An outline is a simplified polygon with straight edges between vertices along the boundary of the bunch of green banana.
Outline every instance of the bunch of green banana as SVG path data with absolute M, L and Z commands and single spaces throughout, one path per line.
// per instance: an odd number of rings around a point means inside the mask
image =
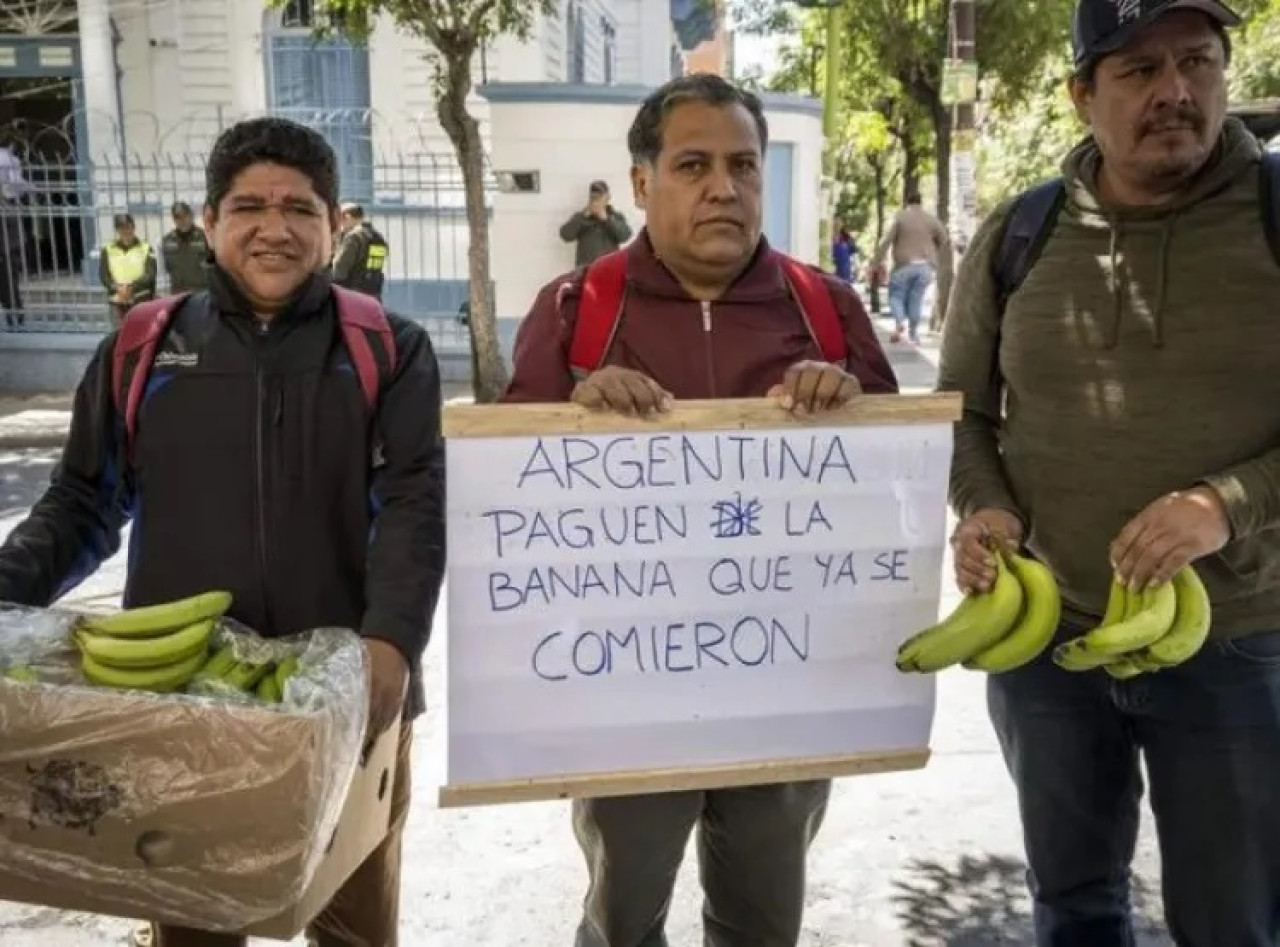
M 1117 578 L 1113 577 L 1105 613 L 1100 624 L 1086 634 L 1063 643 L 1054 650 L 1054 660 L 1062 668 L 1072 671 L 1086 671 L 1102 667 L 1114 678 L 1122 680 L 1181 664 L 1195 655 L 1207 640 L 1211 623 L 1211 606 L 1205 587 L 1193 567 L 1188 565 L 1179 571 L 1169 583 L 1142 591 L 1131 591 Z
M 1048 569 L 1038 562 L 1012 553 L 996 553 L 997 578 L 990 592 L 969 594 L 944 621 L 910 638 L 899 648 L 896 664 L 900 671 L 935 672 L 957 664 L 973 669 L 994 672 L 1009 671 L 1032 660 L 1042 652 L 1051 640 L 1059 620 L 1061 605 L 1057 585 Z
M 291 654 L 279 661 L 269 660 L 237 659 L 234 646 L 228 645 L 217 652 L 200 671 L 200 677 L 206 681 L 216 678 L 221 686 L 241 693 L 250 694 L 267 703 L 280 703 L 283 699 L 287 682 L 298 670 L 297 656 Z
M 231 594 L 224 592 L 208 592 L 174 602 L 132 609 L 105 616 L 87 616 L 79 622 L 74 633 L 74 640 L 81 653 L 81 671 L 90 683 L 105 687 L 171 693 L 183 689 L 205 665 L 210 642 L 219 620 L 231 604 Z

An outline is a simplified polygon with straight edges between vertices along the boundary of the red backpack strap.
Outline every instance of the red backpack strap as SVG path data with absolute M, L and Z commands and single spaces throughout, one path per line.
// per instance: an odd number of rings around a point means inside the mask
M 174 314 L 184 303 L 189 293 L 141 302 L 127 312 L 118 331 L 112 357 L 111 376 L 111 390 L 116 413 L 124 422 L 126 458 L 131 458 L 139 411 L 145 393 L 147 382 L 157 351 Z
M 596 370 L 601 364 L 613 342 L 621 317 L 627 282 L 627 250 L 610 252 L 589 264 L 583 278 L 574 331 L 569 353 L 569 366 L 575 377 L 580 378 Z
M 847 361 L 848 351 L 844 327 L 830 289 L 824 277 L 817 271 L 800 261 L 785 254 L 776 253 L 811 334 L 821 351 L 826 361 L 843 365 Z
M 376 410 L 383 380 L 393 372 L 397 363 L 397 353 L 392 327 L 380 303 L 371 296 L 335 285 L 331 287 L 335 298 L 339 322 L 347 349 L 362 389 L 367 407 L 371 413 Z M 386 368 L 380 363 L 369 341 L 370 334 L 377 337 L 385 357 Z

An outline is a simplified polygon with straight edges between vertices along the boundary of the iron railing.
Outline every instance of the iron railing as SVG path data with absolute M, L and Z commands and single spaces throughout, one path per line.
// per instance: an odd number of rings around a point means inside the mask
M 18 155 L 23 184 L 6 183 L 0 167 L 0 188 L 22 193 L 0 202 L 0 305 L 5 317 L 0 329 L 17 332 L 104 332 L 111 327 L 106 292 L 98 280 L 99 251 L 113 236 L 112 217 L 127 212 L 135 219 L 139 236 L 156 248 L 162 292 L 167 284 L 159 245 L 172 226 L 169 209 L 178 200 L 192 205 L 199 219 L 204 201 L 204 156 L 161 153 L 90 162 L 59 159 L 53 149 L 22 149 Z M 388 309 L 425 323 L 439 346 L 467 345 L 468 334 L 458 315 L 468 295 L 467 256 L 469 241 L 461 173 L 452 154 L 420 153 L 380 157 L 354 174 L 360 193 L 341 196 L 357 198 L 390 247 L 384 301 Z

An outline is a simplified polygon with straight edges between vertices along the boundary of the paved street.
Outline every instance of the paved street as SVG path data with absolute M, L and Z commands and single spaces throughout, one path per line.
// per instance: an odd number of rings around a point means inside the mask
M 933 759 L 923 772 L 841 780 L 826 822 L 814 848 L 803 947 L 990 947 L 1031 943 L 1018 829 L 1012 793 L 986 719 L 982 676 L 954 670 L 941 676 Z M 572 838 L 564 804 L 539 804 L 442 811 L 435 807 L 435 790 L 443 780 L 443 673 L 447 650 L 442 627 L 429 652 L 428 686 L 436 704 L 416 733 L 414 778 L 417 791 L 407 842 L 402 944 L 412 947 L 569 947 L 584 882 L 584 871 Z M 123 944 L 127 923 L 0 903 L 0 943 L 7 947 L 109 947 Z M 0 451 L 0 530 L 7 531 L 37 496 L 53 464 L 53 450 L 44 448 Z M 1147 929 L 1141 947 L 1167 944 L 1157 933 L 1158 878 L 1148 822 L 1139 853 L 1138 908 Z M 698 945 L 696 877 L 691 860 L 682 875 L 670 925 L 672 947 Z M 932 385 L 931 344 L 927 339 L 922 352 L 897 345 L 891 351 L 905 388 L 922 389 Z M 120 586 L 122 562 L 120 556 L 75 595 L 80 601 L 112 602 Z M 948 595 L 942 610 L 955 607 L 955 595 Z

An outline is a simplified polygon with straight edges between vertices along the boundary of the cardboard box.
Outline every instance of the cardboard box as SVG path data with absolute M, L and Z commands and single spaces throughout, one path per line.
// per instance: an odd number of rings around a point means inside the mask
M 221 705 L 99 689 L 0 685 L 0 899 L 219 930 L 245 928 L 261 936 L 288 938 L 302 928 L 385 835 L 396 754 L 395 730 L 388 733 L 350 786 L 332 764 L 338 733 L 331 715 L 285 713 L 258 706 Z M 324 826 L 321 821 L 344 803 L 341 820 Z
M 386 837 L 390 821 L 393 785 L 397 771 L 400 725 L 398 720 L 375 744 L 366 760 L 354 776 L 339 823 L 331 844 L 309 888 L 293 907 L 272 918 L 244 929 L 243 933 L 253 936 L 289 941 L 302 931 L 324 908 L 345 882 Z

